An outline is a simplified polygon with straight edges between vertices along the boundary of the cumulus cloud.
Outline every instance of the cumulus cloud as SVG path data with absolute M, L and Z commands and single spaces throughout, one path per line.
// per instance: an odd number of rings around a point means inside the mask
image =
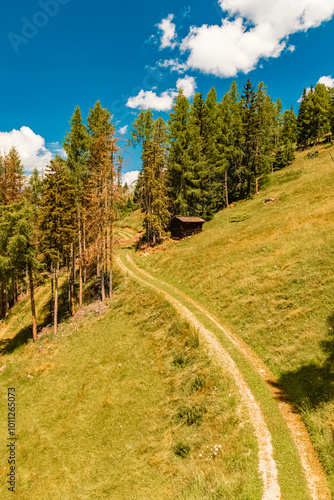
M 20 130 L 13 129 L 11 132 L 0 132 L 0 152 L 7 153 L 11 147 L 15 147 L 21 156 L 22 162 L 26 171 L 32 171 L 35 167 L 40 171 L 48 165 L 54 156 L 51 151 L 45 147 L 45 140 L 41 136 L 36 134 L 28 127 L 22 126 Z
M 170 48 L 174 49 L 177 44 L 176 39 L 176 27 L 174 22 L 173 24 L 174 15 L 170 14 L 167 18 L 163 19 L 158 25 L 159 30 L 162 32 L 160 42 L 160 49 Z
M 173 97 L 173 93 L 170 91 L 166 91 L 159 95 L 152 91 L 147 91 L 141 90 L 138 95 L 130 98 L 129 99 L 126 105 L 127 106 L 133 109 L 137 108 L 146 110 L 149 109 L 161 111 L 167 111 L 172 108 Z
M 159 111 L 168 111 L 172 108 L 174 99 L 177 94 L 178 89 L 181 88 L 184 90 L 184 95 L 189 99 L 194 95 L 196 87 L 196 82 L 193 76 L 186 76 L 177 80 L 176 86 L 176 90 L 168 90 L 163 92 L 159 95 L 155 92 L 142 90 L 135 96 L 128 99 L 126 106 L 136 110 L 137 108 L 146 110 L 149 109 Z
M 320 77 L 317 83 L 324 84 L 328 87 L 334 87 L 334 78 L 333 78 L 330 76 L 323 76 L 321 77 Z M 307 87 L 306 90 L 306 94 L 308 94 L 310 92 L 311 88 L 312 87 Z M 303 96 L 301 95 L 299 99 L 296 101 L 299 103 L 301 103 Z
M 185 76 L 184 78 L 180 78 L 177 82 L 176 87 L 177 89 L 182 88 L 185 96 L 189 99 L 195 94 L 196 86 L 196 82 L 193 76 Z
M 128 129 L 128 125 L 126 125 L 124 126 L 119 128 L 119 131 L 120 135 L 124 135 L 126 134 Z
M 319 79 L 318 83 L 320 83 L 324 84 L 328 87 L 334 87 L 334 78 L 333 78 L 330 76 L 323 76 Z
M 139 171 L 129 171 L 131 172 L 124 173 L 122 176 L 122 185 L 124 186 L 126 182 L 128 186 L 129 186 L 138 179 Z
M 203 25 L 199 27 L 192 27 L 188 35 L 182 42 L 181 47 L 182 51 L 188 53 L 188 66 L 206 73 L 224 77 L 234 76 L 239 72 L 247 73 L 256 67 L 260 59 L 274 58 L 280 56 L 284 49 L 293 50 L 293 46 L 288 46 L 288 39 L 291 34 L 315 27 L 332 18 L 334 11 L 334 0 L 297 0 L 293 2 L 289 0 L 219 0 L 220 7 L 227 15 L 222 21 L 221 25 Z

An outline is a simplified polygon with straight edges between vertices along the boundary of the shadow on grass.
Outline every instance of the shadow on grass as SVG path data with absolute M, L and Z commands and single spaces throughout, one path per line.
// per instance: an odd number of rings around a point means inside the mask
M 19 330 L 13 338 L 5 338 L 0 340 L 0 355 L 11 354 L 18 348 L 23 345 L 28 343 L 33 338 L 32 333 L 32 326 L 31 324 Z M 58 323 L 60 323 L 69 317 L 68 302 L 67 298 L 68 296 L 68 288 L 66 283 L 63 283 L 59 289 L 59 299 L 58 306 L 59 310 L 58 315 Z M 43 328 L 53 323 L 53 315 L 51 311 L 51 298 L 44 305 L 40 311 L 39 315 L 43 317 L 44 319 L 42 323 L 37 326 L 37 335 L 41 332 Z
M 313 363 L 302 367 L 297 370 L 284 373 L 280 378 L 280 382 L 287 391 L 295 403 L 300 407 L 306 406 L 316 408 L 322 403 L 330 401 L 334 399 L 334 312 L 327 320 L 329 331 L 329 339 L 321 342 L 322 347 L 327 356 L 325 362 L 321 365 Z

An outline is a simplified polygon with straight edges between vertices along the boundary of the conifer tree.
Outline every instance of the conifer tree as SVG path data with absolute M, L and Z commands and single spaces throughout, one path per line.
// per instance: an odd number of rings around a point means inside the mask
M 122 158 L 119 154 L 119 149 L 115 135 L 110 113 L 107 109 L 102 109 L 99 100 L 88 116 L 89 131 L 91 138 L 89 156 L 89 176 L 85 198 L 86 210 L 89 215 L 89 227 L 91 242 L 95 245 L 96 271 L 101 283 L 101 299 L 105 301 L 105 287 L 108 275 L 109 283 L 109 296 L 112 297 L 112 270 L 113 262 L 112 258 L 113 246 L 113 222 L 115 218 L 115 204 L 121 194 L 121 188 L 118 181 L 117 172 L 121 168 Z
M 315 87 L 312 95 L 311 134 L 311 139 L 315 142 L 319 143 L 322 138 L 330 132 L 330 123 L 329 118 L 330 104 L 330 100 L 328 90 L 324 84 L 318 83 Z
M 240 98 L 236 82 L 234 81 L 231 86 L 229 92 L 225 94 L 219 106 L 220 126 L 219 124 L 220 136 L 218 142 L 221 153 L 220 154 L 222 159 L 226 156 L 227 163 L 225 167 L 224 183 L 225 199 L 225 203 L 228 208 L 229 202 L 237 197 L 237 193 L 240 187 L 238 184 L 238 174 L 242 165 L 243 153 L 242 146 L 243 142 L 242 125 L 242 108 Z
M 249 196 L 252 192 L 254 190 L 257 173 L 256 169 L 257 167 L 256 162 L 258 127 L 258 118 L 256 112 L 257 104 L 255 91 L 249 79 L 248 79 L 244 87 L 244 91 L 242 97 L 242 104 L 243 110 L 242 115 L 243 137 L 243 162 L 238 172 L 240 181 L 240 197 Z
M 169 146 L 167 176 L 167 182 L 168 194 L 170 202 L 170 210 L 173 215 L 187 215 L 187 192 L 189 168 L 188 146 L 189 142 L 187 125 L 189 112 L 189 100 L 184 96 L 183 89 L 180 89 L 175 99 L 173 108 L 168 123 L 168 132 Z
M 16 148 L 12 147 L 7 154 L 2 157 L 0 165 L 0 200 L 6 205 L 17 202 L 22 199 L 23 193 L 24 169 L 18 152 Z
M 34 208 L 36 212 L 39 207 L 43 188 L 43 181 L 42 181 L 37 169 L 35 168 L 29 178 L 28 186 L 26 192 L 26 196 L 30 204 L 34 207 Z
M 308 94 L 305 88 L 304 88 L 300 104 L 297 118 L 298 138 L 298 146 L 306 147 L 308 145 L 308 141 L 310 136 L 310 124 L 311 120 L 310 111 L 310 105 L 309 92 Z
M 75 199 L 76 211 L 75 218 L 76 236 L 72 243 L 72 269 L 69 290 L 69 297 L 71 310 L 73 315 L 73 300 L 75 280 L 75 260 L 76 248 L 78 248 L 79 258 L 79 305 L 82 306 L 83 296 L 83 280 L 85 273 L 85 256 L 83 251 L 84 241 L 83 235 L 86 222 L 83 215 L 83 195 L 84 185 L 88 176 L 88 165 L 89 137 L 85 126 L 82 121 L 81 112 L 79 106 L 77 106 L 70 122 L 71 126 L 70 132 L 67 132 L 63 144 L 65 150 L 67 154 L 67 162 L 71 176 L 71 178 L 75 192 Z
M 151 139 L 146 140 L 142 155 L 142 172 L 139 196 L 144 214 L 144 235 L 148 243 L 154 245 L 161 240 L 162 232 L 167 225 L 170 215 L 167 207 L 168 203 L 166 184 L 166 125 L 160 116 L 155 123 L 153 135 Z
M 76 209 L 75 204 L 75 193 L 70 177 L 70 173 L 65 160 L 64 160 L 57 155 L 48 168 L 48 171 L 45 178 L 40 210 L 41 249 L 49 266 L 54 275 L 54 334 L 57 335 L 58 315 L 58 277 L 60 266 L 69 260 L 74 231 L 73 222 L 73 217 Z

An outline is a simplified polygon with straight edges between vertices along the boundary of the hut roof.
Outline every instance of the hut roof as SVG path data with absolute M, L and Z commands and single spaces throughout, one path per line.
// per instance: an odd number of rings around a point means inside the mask
M 173 219 L 177 219 L 181 221 L 182 222 L 207 222 L 203 219 L 198 217 L 194 217 L 188 216 L 190 217 L 182 216 L 174 216 Z

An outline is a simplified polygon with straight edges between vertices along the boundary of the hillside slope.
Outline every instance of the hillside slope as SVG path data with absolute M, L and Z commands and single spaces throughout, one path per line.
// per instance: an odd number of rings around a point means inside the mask
M 132 256 L 139 266 L 174 286 L 202 304 L 233 332 L 245 341 L 262 359 L 282 384 L 286 391 L 298 406 L 329 479 L 334 494 L 334 393 L 333 389 L 334 373 L 333 365 L 334 351 L 334 264 L 334 164 L 327 148 L 318 148 L 320 155 L 310 160 L 305 152 L 299 153 L 293 165 L 271 175 L 271 185 L 252 200 L 237 203 L 234 207 L 216 214 L 213 220 L 205 224 L 203 233 L 179 242 L 166 241 L 159 249 L 141 256 L 136 252 Z M 275 202 L 265 203 L 265 198 L 276 198 Z
M 171 306 L 153 292 L 135 285 L 131 279 L 114 276 L 118 287 L 113 300 L 104 307 L 98 302 L 84 308 L 72 318 L 62 323 L 56 339 L 48 331 L 34 344 L 28 340 L 29 312 L 27 298 L 18 303 L 0 330 L 2 349 L 0 367 L 6 365 L 0 374 L 1 408 L 0 439 L 5 444 L 8 437 L 6 424 L 7 388 L 15 386 L 17 410 L 17 482 L 16 497 L 21 500 L 70 499 L 121 499 L 146 500 L 151 498 L 183 500 L 222 499 L 258 500 L 261 496 L 262 484 L 258 468 L 257 442 L 245 408 L 233 378 L 210 359 L 194 330 L 178 316 Z M 42 287 L 37 293 L 39 323 L 48 309 L 48 287 Z M 12 493 L 7 490 L 6 461 L 1 462 L 1 498 L 12 498 Z M 8 455 L 4 444 L 2 458 Z

